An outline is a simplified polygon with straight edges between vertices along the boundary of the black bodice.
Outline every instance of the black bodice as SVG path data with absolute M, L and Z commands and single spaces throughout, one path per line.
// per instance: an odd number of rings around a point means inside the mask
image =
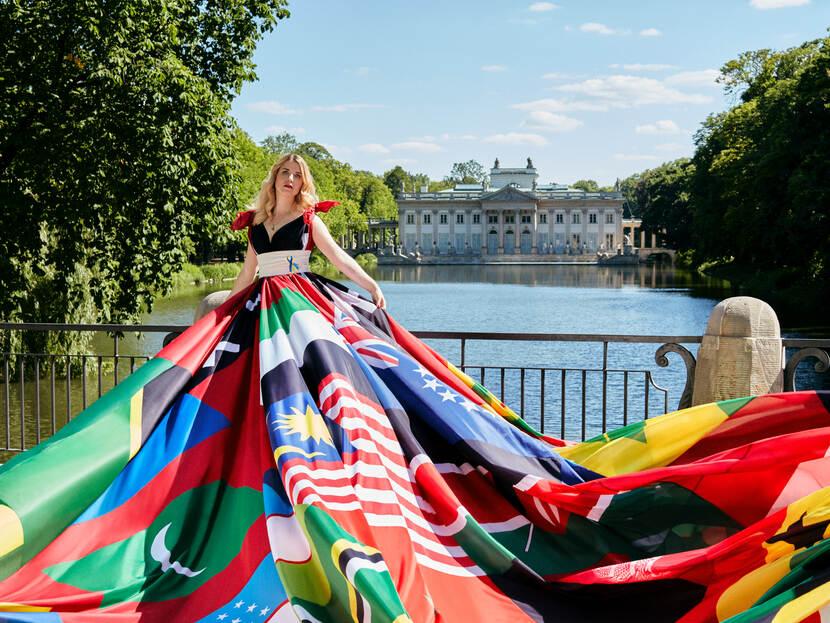
M 251 227 L 250 232 L 250 237 L 253 248 L 257 254 L 275 251 L 283 251 L 300 249 L 304 248 L 303 238 L 307 228 L 302 215 L 284 225 L 274 233 L 273 238 L 269 239 L 268 231 L 263 223 Z

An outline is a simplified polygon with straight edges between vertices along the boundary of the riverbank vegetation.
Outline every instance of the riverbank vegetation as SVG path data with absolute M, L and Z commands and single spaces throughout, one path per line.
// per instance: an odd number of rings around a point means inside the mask
M 641 217 L 646 231 L 662 232 L 666 245 L 679 250 L 689 264 L 739 284 L 746 292 L 771 302 L 782 317 L 801 322 L 826 319 L 825 301 L 830 300 L 830 38 L 823 38 L 783 51 L 760 50 L 745 53 L 723 65 L 720 80 L 727 93 L 738 99 L 731 109 L 709 116 L 695 135 L 696 150 L 693 157 L 666 163 L 626 181 L 633 190 L 632 213 Z

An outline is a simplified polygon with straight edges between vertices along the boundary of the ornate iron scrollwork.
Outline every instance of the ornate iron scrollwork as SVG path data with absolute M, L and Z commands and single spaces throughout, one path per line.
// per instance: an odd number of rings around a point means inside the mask
M 659 367 L 668 367 L 670 363 L 667 356 L 668 353 L 673 352 L 679 354 L 683 360 L 686 368 L 686 380 L 684 388 L 678 404 L 678 409 L 683 409 L 691 406 L 692 402 L 692 393 L 694 385 L 696 362 L 695 358 L 691 351 L 679 344 L 673 343 L 666 343 L 659 347 L 655 354 L 655 361 Z
M 825 349 L 811 347 L 807 347 L 798 350 L 786 363 L 784 373 L 784 391 L 797 391 L 795 387 L 795 374 L 799 364 L 805 359 L 812 357 L 818 360 L 815 365 L 814 368 L 817 373 L 822 373 L 827 372 L 830 367 L 830 356 Z

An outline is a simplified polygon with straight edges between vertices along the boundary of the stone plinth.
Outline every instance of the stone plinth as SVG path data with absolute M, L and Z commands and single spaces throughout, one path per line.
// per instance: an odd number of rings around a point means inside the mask
M 711 313 L 698 355 L 693 394 L 693 405 L 734 398 L 783 391 L 783 378 L 784 356 L 779 324 L 776 314 L 766 302 L 750 297 L 735 297 L 726 299 L 717 305 Z
M 211 293 L 204 297 L 197 308 L 194 317 L 194 323 L 210 312 L 217 308 L 226 301 L 230 293 L 230 290 L 224 290 Z

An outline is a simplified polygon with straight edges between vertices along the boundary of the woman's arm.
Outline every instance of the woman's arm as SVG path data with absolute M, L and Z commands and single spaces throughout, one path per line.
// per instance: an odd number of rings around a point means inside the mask
M 249 241 L 243 266 L 233 285 L 232 289 L 228 298 L 232 298 L 236 294 L 250 285 L 254 280 L 258 266 L 255 251 Z
M 382 309 L 386 308 L 385 300 L 379 286 L 360 266 L 354 259 L 350 256 L 335 242 L 323 221 L 315 214 L 312 227 L 314 243 L 339 271 L 370 293 L 375 304 Z

